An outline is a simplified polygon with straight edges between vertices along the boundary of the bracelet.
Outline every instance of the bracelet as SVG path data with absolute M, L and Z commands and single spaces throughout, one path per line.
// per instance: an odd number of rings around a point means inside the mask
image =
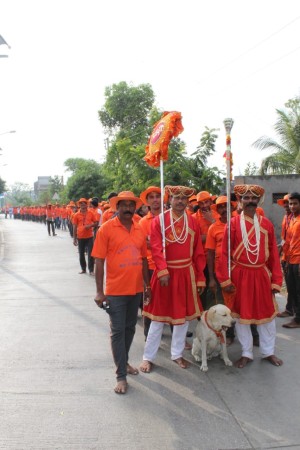
M 150 284 L 149 286 L 146 286 L 145 289 L 146 290 L 152 289 L 151 288 Z

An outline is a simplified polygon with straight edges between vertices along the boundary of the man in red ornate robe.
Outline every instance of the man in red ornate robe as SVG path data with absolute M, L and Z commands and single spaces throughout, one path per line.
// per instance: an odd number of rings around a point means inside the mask
M 256 214 L 256 209 L 259 202 L 264 193 L 264 189 L 256 185 L 238 185 L 234 187 L 234 191 L 243 208 L 242 214 L 231 219 L 230 230 L 231 277 L 228 272 L 228 230 L 226 226 L 222 247 L 222 252 L 217 269 L 217 276 L 224 291 L 230 293 L 235 291 L 231 308 L 233 316 L 240 318 L 236 325 L 236 334 L 242 346 L 242 356 L 236 363 L 237 368 L 243 368 L 248 362 L 253 360 L 253 340 L 249 324 L 257 324 L 260 341 L 260 350 L 264 358 L 276 366 L 282 365 L 282 361 L 274 355 L 276 331 L 275 317 L 278 311 L 274 294 L 281 291 L 282 275 L 273 225 L 267 218 Z
M 161 215 L 154 218 L 151 229 L 150 240 L 152 255 L 156 268 L 151 280 L 152 299 L 149 304 L 144 305 L 143 315 L 152 320 L 145 346 L 141 370 L 146 373 L 150 372 L 160 344 L 164 323 L 174 324 L 171 347 L 171 359 L 184 369 L 189 365 L 182 356 L 185 345 L 185 339 L 189 321 L 199 318 L 203 309 L 199 296 L 205 285 L 205 278 L 203 272 L 206 263 L 199 228 L 194 218 L 186 214 L 186 208 L 189 196 L 193 195 L 193 189 L 180 186 L 166 186 L 166 190 L 170 196 L 171 209 L 164 213 L 164 223 L 166 244 L 165 249 L 165 258 L 163 252 Z

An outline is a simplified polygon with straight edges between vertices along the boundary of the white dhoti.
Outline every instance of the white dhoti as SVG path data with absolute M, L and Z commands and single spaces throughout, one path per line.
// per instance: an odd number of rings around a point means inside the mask
M 155 359 L 160 345 L 163 329 L 165 323 L 152 321 L 149 330 L 146 342 L 144 352 L 143 359 L 152 363 Z M 175 360 L 182 357 L 185 346 L 186 335 L 189 325 L 188 321 L 181 325 L 174 325 L 173 329 L 171 345 L 171 359 Z
M 275 351 L 276 327 L 276 323 L 274 318 L 272 321 L 264 324 L 257 325 L 257 329 L 259 336 L 259 347 L 261 353 L 264 359 L 269 356 L 274 355 Z M 235 327 L 237 336 L 240 343 L 242 347 L 242 357 L 253 359 L 253 338 L 250 325 L 240 324 L 237 320 Z

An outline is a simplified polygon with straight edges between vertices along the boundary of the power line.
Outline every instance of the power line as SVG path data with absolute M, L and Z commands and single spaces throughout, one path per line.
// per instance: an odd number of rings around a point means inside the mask
M 210 78 L 238 60 L 254 50 L 276 35 L 295 22 L 300 19 L 300 15 L 293 20 L 274 32 L 264 39 L 260 41 L 252 47 L 248 49 L 219 68 L 214 72 L 209 75 L 206 79 L 210 79 Z M 202 83 L 201 81 L 197 82 L 196 80 L 196 83 Z

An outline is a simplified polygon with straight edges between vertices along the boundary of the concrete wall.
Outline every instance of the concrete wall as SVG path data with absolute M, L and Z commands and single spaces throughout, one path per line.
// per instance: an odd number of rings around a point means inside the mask
M 281 223 L 285 210 L 276 203 L 277 198 L 282 198 L 285 194 L 293 192 L 300 192 L 300 175 L 274 175 L 262 176 L 257 175 L 253 176 L 237 176 L 234 180 L 234 184 L 256 184 L 265 188 L 265 198 L 262 206 L 265 212 L 266 217 L 270 219 L 274 225 L 278 242 L 280 241 Z

